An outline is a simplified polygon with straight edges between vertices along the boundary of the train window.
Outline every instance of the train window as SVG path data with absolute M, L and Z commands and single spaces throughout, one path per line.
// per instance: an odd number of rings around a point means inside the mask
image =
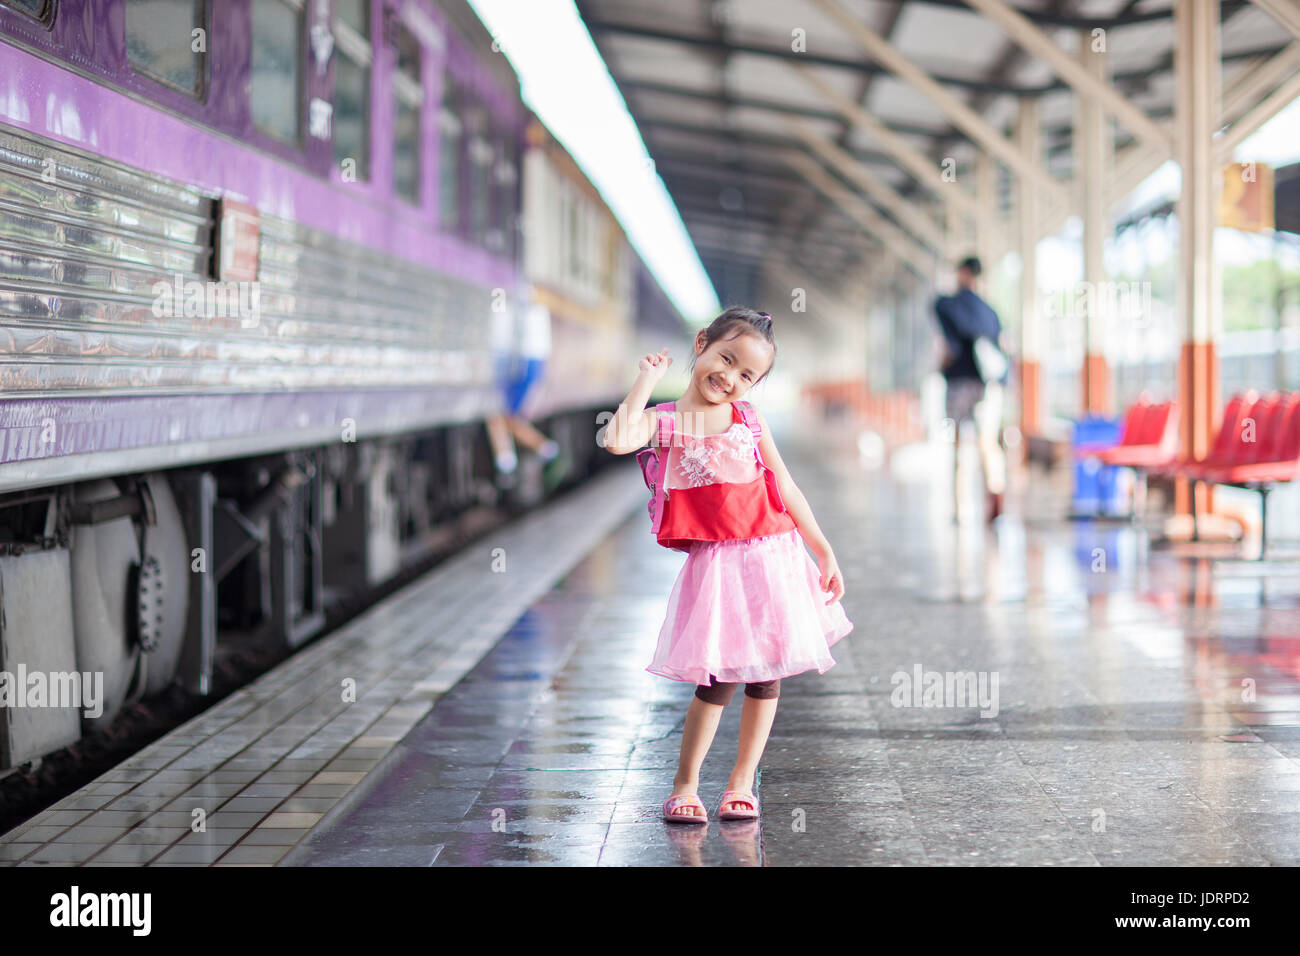
M 335 60 L 334 113 L 334 161 L 341 165 L 351 160 L 357 180 L 368 179 L 369 138 L 368 123 L 370 96 L 370 70 L 372 59 L 369 23 L 369 3 L 364 0 L 347 0 L 336 4 L 335 40 L 339 56 Z
M 53 19 L 55 0 L 0 0 L 0 7 L 10 8 L 25 14 L 42 23 L 49 24 Z
M 470 163 L 470 181 L 469 186 L 471 235 L 475 241 L 485 241 L 491 213 L 491 199 L 490 182 L 495 151 L 487 137 L 487 114 L 483 106 L 476 106 L 469 113 L 469 124 L 467 150 Z
M 457 229 L 460 224 L 460 188 L 463 129 L 461 118 L 461 100 L 459 87 L 449 74 L 444 76 L 444 85 L 440 119 L 440 147 L 439 154 L 440 174 L 439 199 L 440 221 L 444 229 Z
M 252 0 L 251 111 L 253 122 L 262 132 L 286 142 L 296 143 L 300 140 L 301 94 L 301 67 L 303 44 L 303 13 L 301 0 Z
M 493 225 L 488 245 L 495 250 L 509 254 L 514 252 L 513 218 L 516 204 L 516 184 L 518 179 L 517 162 L 514 144 L 510 130 L 506 129 L 498 135 L 497 159 L 493 177 L 496 196 L 493 217 Z
M 129 62 L 134 70 L 194 96 L 201 95 L 207 39 L 203 0 L 189 0 L 177 3 L 172 0 L 125 0 L 126 44 Z
M 394 188 L 398 195 L 418 205 L 420 200 L 420 115 L 424 97 L 421 82 L 420 47 L 415 37 L 406 27 L 399 24 L 397 28 L 397 70 L 393 76 L 395 101 L 394 138 Z
M 570 279 L 576 280 L 581 273 L 582 217 L 577 195 L 570 194 L 568 207 L 569 223 L 567 238 L 567 248 L 569 259 L 567 272 Z

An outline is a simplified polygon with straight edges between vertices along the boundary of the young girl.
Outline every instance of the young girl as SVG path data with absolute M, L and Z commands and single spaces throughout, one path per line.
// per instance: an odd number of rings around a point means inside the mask
M 695 338 L 690 385 L 672 412 L 645 409 L 646 401 L 673 361 L 666 351 L 640 359 L 639 376 L 606 433 L 606 448 L 623 455 L 662 438 L 667 423 L 672 425 L 665 482 L 670 502 L 659 537 L 690 549 L 673 589 L 649 673 L 698 685 L 687 714 L 672 795 L 662 806 L 665 821 L 706 824 L 708 815 L 697 793 L 700 771 L 725 707 L 740 682 L 746 683 L 737 759 L 719 806 L 719 819 L 756 819 L 759 813 L 752 782 L 775 716 L 781 679 L 816 668 L 820 674 L 836 664 L 828 649 L 853 629 L 839 602 L 845 590 L 834 554 L 779 454 L 759 411 L 761 459 L 774 471 L 785 511 L 772 503 L 754 452 L 754 437 L 736 405 L 771 370 L 776 352 L 770 315 L 736 306 L 721 314 Z M 709 488 L 704 494 L 672 496 L 674 488 Z M 815 567 L 799 536 L 819 558 Z

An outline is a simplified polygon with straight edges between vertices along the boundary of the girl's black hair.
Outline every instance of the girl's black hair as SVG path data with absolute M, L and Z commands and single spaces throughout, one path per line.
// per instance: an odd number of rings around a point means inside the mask
M 773 368 L 776 356 L 776 344 L 772 329 L 773 321 L 769 313 L 757 311 L 743 306 L 730 306 L 720 314 L 703 330 L 706 337 L 703 351 L 707 351 L 715 341 L 733 339 L 742 334 L 755 334 L 773 347 Z M 698 354 L 694 351 L 694 338 L 693 337 L 690 364 L 692 372 Z M 754 383 L 760 382 L 770 374 L 771 368 Z

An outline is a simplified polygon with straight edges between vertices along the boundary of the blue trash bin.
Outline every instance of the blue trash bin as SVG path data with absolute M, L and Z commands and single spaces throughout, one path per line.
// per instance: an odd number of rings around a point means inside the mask
M 1094 457 L 1086 457 L 1086 453 L 1099 451 L 1116 446 L 1121 439 L 1122 420 L 1095 416 L 1087 416 L 1074 422 L 1074 435 L 1072 445 L 1075 457 L 1074 480 L 1074 492 L 1071 505 L 1071 516 L 1088 517 L 1119 513 L 1122 508 L 1117 502 L 1117 467 L 1104 464 Z

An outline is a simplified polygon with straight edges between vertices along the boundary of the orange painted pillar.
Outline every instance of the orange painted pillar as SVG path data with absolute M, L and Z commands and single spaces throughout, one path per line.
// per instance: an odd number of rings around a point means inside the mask
M 1202 459 L 1209 451 L 1220 410 L 1218 359 L 1215 344 L 1222 325 L 1221 279 L 1214 253 L 1214 230 L 1217 224 L 1220 168 L 1215 158 L 1214 139 L 1221 113 L 1221 83 L 1219 46 L 1220 0 L 1180 0 L 1175 5 L 1176 156 L 1183 175 L 1177 210 L 1180 226 L 1180 262 L 1178 286 L 1178 308 L 1184 323 L 1184 342 L 1180 357 L 1178 383 L 1181 412 L 1182 455 L 1192 459 Z M 1179 480 L 1176 490 L 1176 509 L 1180 515 L 1211 510 L 1213 497 L 1207 493 L 1201 502 L 1193 502 L 1188 481 Z
M 1090 352 L 1084 357 L 1082 389 L 1084 411 L 1090 414 L 1110 417 L 1114 414 L 1111 385 L 1111 375 L 1107 360 L 1104 355 Z
M 1179 400 L 1185 412 L 1180 419 L 1180 442 L 1185 454 L 1192 459 L 1202 459 L 1208 454 L 1215 437 L 1215 430 L 1219 424 L 1220 394 L 1219 367 L 1216 347 L 1213 342 L 1185 342 L 1181 350 L 1178 368 L 1178 388 Z M 1175 503 L 1177 514 L 1188 514 L 1192 513 L 1191 482 L 1179 477 L 1175 487 Z M 1198 503 L 1198 514 L 1212 510 L 1213 498 L 1213 485 L 1202 488 L 1202 498 Z
M 1020 291 L 1020 326 L 1019 372 L 1022 436 L 1040 435 L 1043 422 L 1041 369 L 1042 313 L 1036 277 L 1036 251 L 1038 239 L 1038 198 L 1036 186 L 1029 177 L 1017 177 L 1017 243 L 1021 264 Z M 1043 161 L 1037 100 L 1030 95 L 1020 98 L 1016 129 L 1017 142 L 1023 153 L 1037 161 Z M 1028 441 L 1021 445 L 1027 454 Z
M 1079 290 L 1088 305 L 1085 311 L 1085 353 L 1082 370 L 1082 404 L 1085 414 L 1109 416 L 1113 414 L 1110 370 L 1103 350 L 1111 312 L 1104 258 L 1104 243 L 1110 226 L 1106 199 L 1109 175 L 1113 165 L 1113 138 L 1109 119 L 1096 96 L 1079 95 L 1075 97 L 1077 107 L 1076 168 L 1080 169 L 1081 201 L 1083 216 L 1083 288 Z M 1109 79 L 1104 45 L 1099 46 L 1087 30 L 1080 35 L 1079 61 L 1093 78 L 1108 86 Z
M 1041 363 L 1035 359 L 1021 361 L 1019 370 L 1021 393 L 1021 432 L 1026 436 L 1040 434 L 1043 420 L 1041 396 Z

